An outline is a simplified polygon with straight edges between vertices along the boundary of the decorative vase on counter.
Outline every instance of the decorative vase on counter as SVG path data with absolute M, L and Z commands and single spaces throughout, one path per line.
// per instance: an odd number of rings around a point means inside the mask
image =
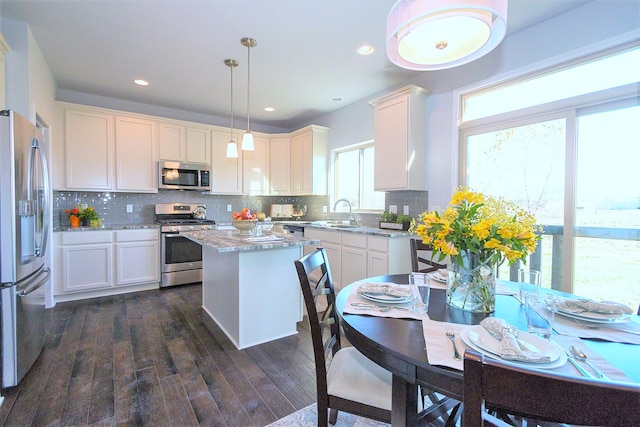
M 69 217 L 70 226 L 73 228 L 79 227 L 80 225 L 80 218 L 76 216 L 69 216 Z
M 91 219 L 89 223 L 90 227 L 95 228 L 100 228 L 101 226 L 101 219 L 99 218 L 94 218 L 96 219 Z
M 81 226 L 87 227 L 90 226 L 90 219 L 88 218 L 82 218 L 81 221 Z
M 490 259 L 482 261 L 478 255 L 467 251 L 463 253 L 462 260 L 462 264 L 455 258 L 451 259 L 449 266 L 446 293 L 446 300 L 448 305 L 465 311 L 483 313 L 492 313 L 495 309 L 495 286 L 496 266 Z

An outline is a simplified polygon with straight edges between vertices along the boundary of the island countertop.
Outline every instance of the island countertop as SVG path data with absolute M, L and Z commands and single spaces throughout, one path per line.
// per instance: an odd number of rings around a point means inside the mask
M 210 230 L 205 231 L 195 231 L 183 232 L 180 234 L 194 241 L 210 248 L 218 252 L 227 252 L 248 251 L 280 248 L 320 244 L 320 240 L 301 237 L 293 234 L 286 234 L 263 232 L 262 236 L 238 236 L 238 231 Z

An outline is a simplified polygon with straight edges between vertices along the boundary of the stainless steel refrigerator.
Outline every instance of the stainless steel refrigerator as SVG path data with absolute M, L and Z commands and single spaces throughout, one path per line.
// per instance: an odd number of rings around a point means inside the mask
M 17 385 L 34 363 L 42 350 L 44 339 L 45 286 L 51 273 L 45 264 L 50 212 L 50 189 L 46 158 L 40 133 L 32 123 L 12 111 L 0 111 L 0 279 L 2 383 L 3 388 Z

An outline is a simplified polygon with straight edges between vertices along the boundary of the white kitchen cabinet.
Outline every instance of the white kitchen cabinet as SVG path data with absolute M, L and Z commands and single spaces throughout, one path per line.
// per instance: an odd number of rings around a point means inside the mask
M 114 116 L 96 111 L 77 109 L 66 109 L 63 115 L 64 123 L 62 127 L 64 131 L 64 159 L 60 158 L 56 163 L 57 169 L 66 171 L 63 187 L 71 190 L 108 191 L 114 189 L 115 144 L 114 139 Z M 58 188 L 62 183 L 58 182 Z
M 242 194 L 243 187 L 242 154 L 239 143 L 241 136 L 240 132 L 235 132 L 233 137 L 238 146 L 239 158 L 226 158 L 227 145 L 231 136 L 229 131 L 214 130 L 212 133 L 212 140 L 211 183 L 211 194 L 232 194 L 237 195 Z
M 369 102 L 374 108 L 374 145 L 375 155 L 374 190 L 378 191 L 401 190 L 426 190 L 426 128 L 427 124 L 426 109 L 426 99 L 428 92 L 420 87 L 409 85 Z
M 131 192 L 157 192 L 157 151 L 156 122 L 148 120 L 125 116 L 117 116 L 115 122 L 116 162 L 116 190 Z
M 269 169 L 270 173 L 269 186 L 271 195 L 291 195 L 291 137 L 282 135 L 276 136 L 271 135 L 269 142 Z
M 5 75 L 6 75 L 5 66 L 5 55 L 11 51 L 10 46 L 0 32 L 0 110 L 4 110 L 6 101 L 6 88 L 5 84 L 6 80 Z
M 159 146 L 159 159 L 163 160 L 180 161 L 184 161 L 186 158 L 186 127 L 180 124 L 163 122 L 159 122 L 158 126 L 159 130 L 158 144 Z
M 174 122 L 160 121 L 158 125 L 158 139 L 159 159 L 164 160 L 178 161 L 209 164 L 211 161 L 211 127 L 201 127 L 186 125 L 185 122 Z
M 148 282 L 155 282 L 160 280 L 160 260 L 158 230 L 148 230 L 119 230 L 114 232 L 115 236 L 116 260 L 116 269 L 117 275 L 115 285 L 122 286 Z
M 210 164 L 211 160 L 211 129 L 204 127 L 197 127 L 189 126 L 186 130 L 186 161 L 188 162 L 203 163 Z
M 255 149 L 252 151 L 242 151 L 242 167 L 243 175 L 242 182 L 243 194 L 248 195 L 265 195 L 269 194 L 269 188 L 268 184 L 269 176 L 268 163 L 269 153 L 268 149 L 269 145 L 269 140 L 267 137 L 260 135 L 254 133 L 254 143 Z M 241 150 L 239 143 L 238 150 Z
M 305 238 L 320 240 L 320 245 L 310 245 L 304 246 L 305 254 L 311 252 L 319 247 L 323 247 L 326 251 L 333 280 L 336 291 L 340 289 L 342 264 L 342 234 L 338 231 L 319 229 L 321 228 L 306 227 L 304 234 Z M 320 278 L 319 272 L 315 272 L 309 276 L 316 281 Z
M 368 259 L 367 250 L 367 236 L 353 233 L 342 233 L 341 280 L 341 287 L 367 277 L 367 263 Z
M 159 231 L 156 227 L 152 229 L 59 232 L 53 234 L 54 274 L 54 291 L 56 300 L 61 301 L 117 294 L 119 293 L 158 288 L 160 279 Z
M 346 231 L 330 230 L 313 227 L 305 227 L 305 238 L 317 239 L 321 241 L 319 245 L 311 247 L 305 247 L 305 254 L 310 252 L 317 247 L 324 247 L 327 251 L 330 266 L 336 290 L 356 281 L 369 277 L 391 274 L 409 273 L 411 269 L 409 236 L 392 237 L 374 236 Z M 320 278 L 312 275 L 314 281 Z
M 326 195 L 328 190 L 328 128 L 315 125 L 311 125 L 291 133 L 291 194 L 298 195 Z
M 58 251 L 59 259 L 55 264 L 60 270 L 60 280 L 57 287 L 58 291 L 63 293 L 85 291 L 110 287 L 113 282 L 113 248 L 112 241 L 113 237 L 111 231 L 97 231 L 95 232 L 74 232 L 58 233 L 60 238 Z

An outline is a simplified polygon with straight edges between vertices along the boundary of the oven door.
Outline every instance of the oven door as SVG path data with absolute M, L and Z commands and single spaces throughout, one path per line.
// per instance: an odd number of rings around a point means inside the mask
M 200 244 L 194 242 L 179 234 L 169 233 L 162 233 L 161 255 L 162 257 L 162 273 L 174 272 L 187 270 L 202 269 L 202 248 Z

